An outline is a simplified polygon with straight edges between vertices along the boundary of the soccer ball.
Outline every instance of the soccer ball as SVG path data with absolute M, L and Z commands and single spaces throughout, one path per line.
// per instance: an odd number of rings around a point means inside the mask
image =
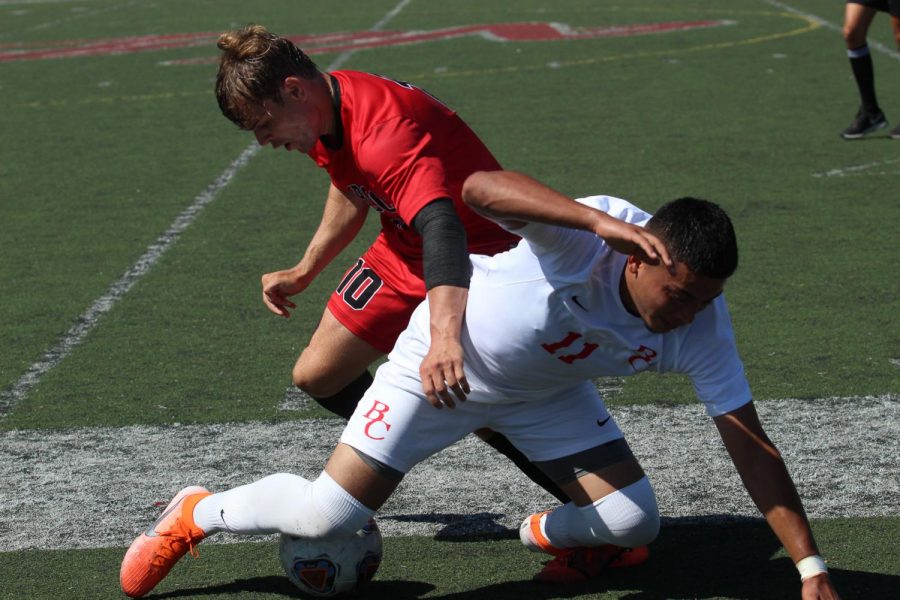
M 351 535 L 318 539 L 298 538 L 282 534 L 279 549 L 282 565 L 289 579 L 305 593 L 316 597 L 334 597 L 353 591 L 373 578 L 381 562 L 383 552 L 381 532 L 373 518 L 364 528 Z

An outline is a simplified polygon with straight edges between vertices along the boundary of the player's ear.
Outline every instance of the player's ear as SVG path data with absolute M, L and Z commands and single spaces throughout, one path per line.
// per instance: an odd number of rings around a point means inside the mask
M 640 267 L 643 263 L 639 257 L 635 255 L 629 255 L 627 259 L 626 265 L 626 269 L 628 273 L 632 275 L 636 275 Z
M 306 97 L 306 89 L 299 78 L 294 76 L 287 76 L 282 83 L 282 98 L 300 101 L 304 101 Z

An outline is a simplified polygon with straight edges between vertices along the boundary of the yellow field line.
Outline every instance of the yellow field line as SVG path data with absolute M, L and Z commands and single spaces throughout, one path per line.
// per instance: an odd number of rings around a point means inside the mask
M 753 14 L 774 15 L 804 21 L 804 26 L 784 32 L 769 34 L 741 40 L 705 44 L 688 48 L 650 51 L 581 59 L 568 61 L 553 61 L 553 68 L 599 64 L 632 59 L 665 56 L 669 56 L 757 44 L 784 38 L 805 34 L 821 28 L 821 23 L 804 16 L 784 12 L 780 13 L 755 13 Z M 478 75 L 506 74 L 514 72 L 552 68 L 546 63 L 533 65 L 501 67 L 495 68 L 475 69 L 442 73 L 426 73 L 405 77 L 412 81 L 428 78 L 445 78 Z

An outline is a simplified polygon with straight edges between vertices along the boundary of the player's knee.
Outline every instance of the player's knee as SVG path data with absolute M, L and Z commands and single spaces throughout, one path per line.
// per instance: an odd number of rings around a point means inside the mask
M 343 386 L 343 382 L 337 382 L 325 372 L 314 369 L 303 363 L 299 360 L 295 365 L 292 372 L 292 381 L 295 386 L 313 398 L 324 398 L 332 396 L 341 390 Z
M 658 511 L 652 512 L 642 512 L 628 527 L 612 531 L 615 545 L 630 548 L 648 544 L 656 539 L 660 530 L 660 519 Z
M 842 31 L 847 47 L 853 49 L 863 46 L 866 42 L 867 35 L 865 30 L 854 25 L 845 24 Z
M 660 527 L 660 519 L 656 499 L 648 479 L 644 478 L 603 498 L 598 502 L 580 509 L 587 526 L 597 539 L 597 544 L 610 543 L 624 547 L 635 547 L 650 543 L 657 537 Z

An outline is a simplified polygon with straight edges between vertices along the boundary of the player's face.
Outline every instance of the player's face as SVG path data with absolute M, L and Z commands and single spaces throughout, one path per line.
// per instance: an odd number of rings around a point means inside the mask
M 663 265 L 655 265 L 643 262 L 631 256 L 626 267 L 625 278 L 627 292 L 631 302 L 628 308 L 637 314 L 651 331 L 658 333 L 665 333 L 692 322 L 697 314 L 723 292 L 725 280 L 711 278 L 695 274 L 683 264 L 676 261 L 673 273 Z
M 312 150 L 320 136 L 326 134 L 330 117 L 320 110 L 317 104 L 311 101 L 309 90 L 303 88 L 304 82 L 297 82 L 296 78 L 288 78 L 295 81 L 288 86 L 287 82 L 282 88 L 282 103 L 271 99 L 263 101 L 257 118 L 246 127 L 252 131 L 261 146 L 270 145 L 274 148 L 284 148 L 289 151 L 294 150 L 306 153 Z

